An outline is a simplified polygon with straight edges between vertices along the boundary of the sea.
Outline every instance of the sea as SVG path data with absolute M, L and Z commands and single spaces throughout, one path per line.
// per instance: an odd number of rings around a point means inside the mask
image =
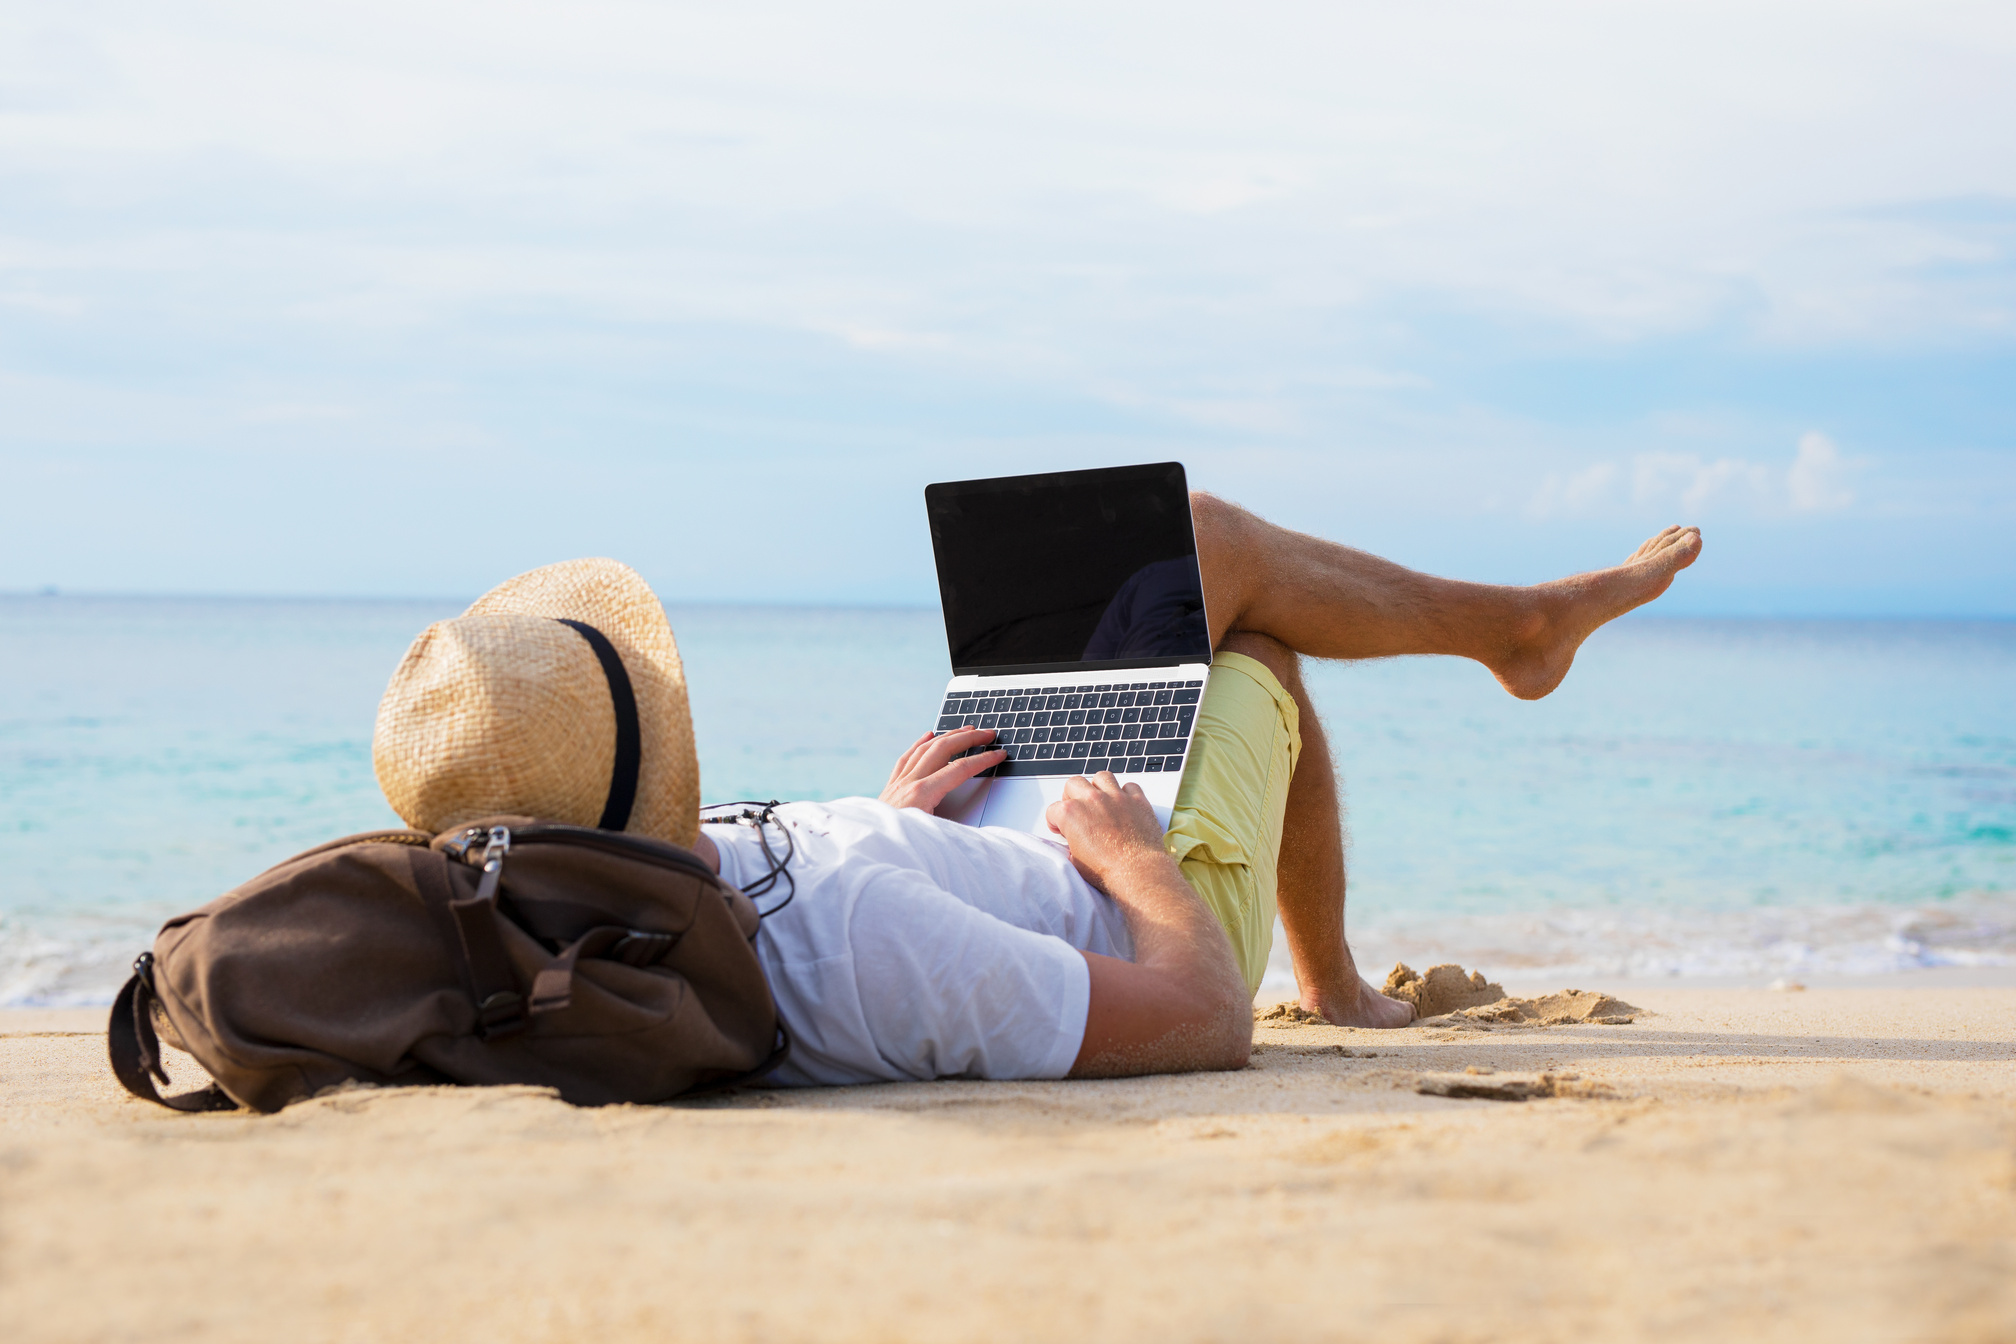
M 1431 657 L 1312 665 L 1307 679 L 1338 759 L 1350 833 L 1347 929 L 1367 971 L 1452 960 L 1512 979 L 1757 981 L 1888 974 L 1930 967 L 2016 967 L 2016 622 L 1680 619 L 1636 613 L 1597 633 L 1559 690 L 1539 703 L 1514 701 L 1476 664 Z M 346 833 L 397 823 L 373 779 L 369 743 L 377 700 L 409 641 L 462 603 L 40 595 L 0 596 L 0 1007 L 107 1004 L 158 925 L 306 847 Z M 878 793 L 896 756 L 930 724 L 948 670 L 936 609 L 697 605 L 668 608 L 687 668 L 706 800 L 820 799 Z M 1279 938 L 1268 988 L 1293 985 Z

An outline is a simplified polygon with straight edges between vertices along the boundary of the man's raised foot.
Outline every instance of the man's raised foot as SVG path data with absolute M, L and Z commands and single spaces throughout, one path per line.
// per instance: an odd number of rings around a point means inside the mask
M 1507 691 L 1522 699 L 1537 699 L 1551 692 L 1565 677 L 1582 642 L 1600 626 L 1664 594 L 1678 571 L 1692 564 L 1701 554 L 1702 542 L 1698 527 L 1675 525 L 1648 539 L 1621 565 L 1539 585 L 1529 590 L 1534 608 L 1523 620 L 1520 635 L 1503 655 L 1485 661 Z

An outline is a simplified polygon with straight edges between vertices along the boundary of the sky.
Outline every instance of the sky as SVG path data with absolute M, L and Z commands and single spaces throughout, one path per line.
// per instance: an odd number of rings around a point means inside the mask
M 1701 524 L 1706 554 L 1661 606 L 1696 615 L 2016 615 L 2016 8 L 2004 3 L 1267 3 L 525 3 L 75 4 L 0 6 L 0 590 L 468 596 L 531 566 L 586 553 L 628 560 L 668 599 L 927 604 L 936 599 L 920 493 L 927 481 L 1173 458 L 1193 481 L 1279 521 L 1446 575 L 1523 583 L 1616 561 L 1666 522 Z

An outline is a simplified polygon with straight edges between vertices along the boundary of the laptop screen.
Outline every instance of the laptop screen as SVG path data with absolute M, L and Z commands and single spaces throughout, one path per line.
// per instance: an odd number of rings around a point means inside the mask
M 1005 674 L 1207 663 L 1210 649 L 1185 473 L 1180 463 L 1155 464 L 928 485 L 926 499 L 952 663 L 956 674 Z

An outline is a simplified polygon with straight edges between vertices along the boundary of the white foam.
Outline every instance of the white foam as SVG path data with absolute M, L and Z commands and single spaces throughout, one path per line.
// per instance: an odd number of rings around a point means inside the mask
M 137 955 L 151 946 L 157 924 L 146 919 L 112 917 L 41 922 L 18 915 L 0 916 L 0 1007 L 76 1007 L 109 1004 L 126 978 Z
M 1758 978 L 1873 975 L 1935 967 L 2016 966 L 2016 896 L 1979 894 L 1928 905 L 1904 907 L 1882 904 L 1680 912 L 1620 908 L 1384 921 L 1350 929 L 1359 966 L 1374 980 L 1397 960 L 1419 968 L 1449 960 L 1499 976 Z M 1263 992 L 1291 992 L 1294 985 L 1283 934 L 1278 929 Z

